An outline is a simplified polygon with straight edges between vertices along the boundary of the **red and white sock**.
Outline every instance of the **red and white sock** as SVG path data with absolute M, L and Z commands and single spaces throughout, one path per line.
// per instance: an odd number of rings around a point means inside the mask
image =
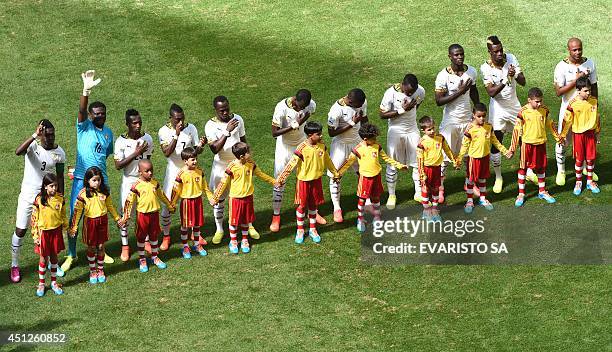
M 200 229 L 199 227 L 195 227 L 192 229 L 193 237 L 194 245 L 195 245 L 199 244 L 200 234 Z
M 243 241 L 246 240 L 248 241 L 248 232 L 249 226 L 246 224 L 242 224 L 240 225 L 241 227 L 242 239 Z
M 524 197 L 525 191 L 525 186 L 526 174 L 526 170 L 524 169 L 519 169 L 518 172 L 518 185 L 519 195 L 523 195 Z
M 180 238 L 183 245 L 184 246 L 188 246 L 188 231 L 189 229 L 185 227 L 181 227 L 180 230 Z
M 104 252 L 100 251 L 98 251 L 97 258 L 97 264 L 99 272 L 104 270 L 104 259 L 105 255 Z
M 365 199 L 363 198 L 358 198 L 357 210 L 358 220 L 359 222 L 363 222 L 364 220 L 364 213 Z
M 482 201 L 486 200 L 486 179 L 479 179 L 478 182 L 479 183 L 480 199 Z
M 421 187 L 421 202 L 424 208 L 426 209 L 430 207 L 429 201 L 428 192 L 426 187 Z
M 316 229 L 316 218 L 317 210 L 315 209 L 310 209 L 308 210 L 309 224 L 309 228 L 312 229 Z
M 580 161 L 576 160 L 575 162 L 575 166 L 576 182 L 582 182 L 582 175 L 583 161 Z
M 545 185 L 545 173 L 539 173 L 537 174 L 538 182 L 539 193 L 543 193 L 546 192 Z
M 58 264 L 57 259 L 50 259 L 51 265 L 51 283 L 57 282 L 56 281 Z
M 95 254 L 93 251 L 88 250 L 87 253 L 87 257 L 90 271 L 93 272 L 95 272 L 96 271 Z
M 465 181 L 465 189 L 468 203 L 469 202 L 473 202 L 473 195 L 474 191 L 473 189 L 474 183 L 468 178 L 466 178 Z
M 237 239 L 237 227 L 232 225 L 229 225 L 230 240 L 232 241 L 236 241 Z
M 159 250 L 157 249 L 159 248 L 158 244 L 158 240 L 157 239 L 154 241 L 149 241 L 151 248 L 151 255 L 154 260 L 158 255 Z
M 46 265 L 45 261 L 40 261 L 39 264 L 38 272 L 39 276 L 39 284 L 44 285 L 45 283 Z
M 144 251 L 145 243 L 143 242 L 137 241 L 138 254 L 140 259 L 145 259 L 145 249 Z
M 296 209 L 296 215 L 297 229 L 300 230 L 304 230 L 304 220 L 305 216 L 304 211 L 302 208 L 303 207 L 299 207 L 297 208 Z
M 587 184 L 591 184 L 593 180 L 594 162 L 593 160 L 588 160 L 586 161 L 587 179 Z

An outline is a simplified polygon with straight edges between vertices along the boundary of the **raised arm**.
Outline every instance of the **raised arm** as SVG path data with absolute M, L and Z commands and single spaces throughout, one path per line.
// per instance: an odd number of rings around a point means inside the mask
M 88 98 L 91 92 L 91 89 L 100 83 L 101 79 L 99 78 L 94 80 L 95 70 L 89 70 L 81 74 L 82 79 L 83 83 L 83 90 L 82 94 L 80 98 L 78 116 L 78 122 L 84 122 L 88 117 L 87 107 L 88 103 Z

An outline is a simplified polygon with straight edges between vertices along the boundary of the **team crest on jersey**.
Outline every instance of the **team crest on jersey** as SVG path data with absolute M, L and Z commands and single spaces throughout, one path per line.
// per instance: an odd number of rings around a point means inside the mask
M 60 210 L 60 204 L 56 204 L 55 207 L 56 210 Z
M 246 174 L 248 177 L 251 173 L 251 171 L 249 170 L 248 171 L 247 169 Z
M 323 157 L 323 151 L 320 150 L 318 153 L 319 157 Z
M 100 201 L 105 201 L 106 197 L 106 195 L 102 194 L 101 193 L 98 197 Z
M 378 158 L 378 153 L 375 151 L 372 152 L 372 157 L 374 158 Z
M 196 177 L 195 180 L 196 183 L 200 182 L 200 177 Z
M 441 147 L 441 143 L 440 142 L 436 142 L 435 147 L 437 148 L 435 149 L 440 149 Z
M 592 106 L 591 109 L 592 112 L 595 112 L 596 110 L 596 106 Z

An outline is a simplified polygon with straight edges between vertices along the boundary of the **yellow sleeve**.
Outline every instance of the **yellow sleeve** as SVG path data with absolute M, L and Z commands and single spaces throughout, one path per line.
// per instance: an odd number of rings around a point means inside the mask
M 417 150 L 417 161 L 419 176 L 420 181 L 423 182 L 426 178 L 425 172 L 424 169 L 425 165 L 424 160 L 424 152 L 422 147 L 418 146 L 416 152 Z
M 573 111 L 569 110 L 566 110 L 564 118 L 562 122 L 562 130 L 561 135 L 564 139 L 566 137 L 573 123 L 574 115 Z
M 71 232 L 76 232 L 78 227 L 79 222 L 84 210 L 84 203 L 80 200 L 78 198 L 75 202 L 73 215 L 71 220 L 70 229 Z
M 548 117 L 546 117 L 546 125 L 550 130 L 555 140 L 555 141 L 559 142 L 560 138 L 560 134 L 558 133 L 556 128 L 554 127 L 552 119 L 551 119 Z
M 61 209 L 62 215 L 61 213 L 62 224 L 62 228 L 65 230 L 67 230 L 69 226 L 69 224 L 66 212 L 65 199 L 62 203 L 62 207 Z
M 123 207 L 123 219 L 125 220 L 129 220 L 131 215 L 132 209 L 136 200 L 136 194 L 132 191 L 130 191 Z
M 111 215 L 115 221 L 117 221 L 121 218 L 120 217 L 112 202 L 112 200 L 110 196 L 107 196 L 105 200 L 105 204 L 107 208 L 107 210 Z
M 338 171 L 332 161 L 327 150 L 325 150 L 324 155 L 324 163 L 328 170 L 332 173 L 334 178 L 336 178 L 340 177 Z
M 161 187 L 158 186 L 156 190 L 156 194 L 159 200 L 169 208 L 173 206 L 172 204 L 163 191 Z
M 385 161 L 385 163 L 389 164 L 396 168 L 396 169 L 400 169 L 405 168 L 405 165 L 404 165 L 390 157 L 386 154 L 382 148 L 381 148 L 379 152 L 380 157 Z
M 286 180 L 293 170 L 301 161 L 301 160 L 297 155 L 293 155 L 289 162 L 281 173 L 277 178 L 277 182 L 282 183 L 280 184 L 285 183 Z
M 40 236 L 40 232 L 38 228 L 39 210 L 38 206 L 39 202 L 39 198 L 37 198 L 34 203 L 32 207 L 31 224 L 31 233 L 34 240 L 38 239 Z
M 516 119 L 516 123 L 512 133 L 512 139 L 511 143 L 510 148 L 509 150 L 514 153 L 518 147 L 519 139 L 522 135 L 523 125 L 522 117 L 521 119 L 520 117 Z
M 352 151 L 349 156 L 343 163 L 338 171 L 339 176 L 342 176 L 354 163 L 357 159 L 357 157 Z
M 170 200 L 172 205 L 175 206 L 176 206 L 178 199 L 179 198 L 182 191 L 182 183 L 178 182 L 175 180 L 171 195 L 171 199 Z
M 490 141 L 502 154 L 506 154 L 508 151 L 503 144 L 502 145 L 496 137 L 494 133 L 491 133 Z
M 254 172 L 255 176 L 259 177 L 262 180 L 272 185 L 274 185 L 275 181 L 275 179 L 264 172 L 259 168 L 256 166 L 255 165 Z
M 454 160 L 456 163 L 461 160 L 455 156 L 449 146 L 444 137 L 442 140 L 442 146 L 443 150 L 445 153 L 449 158 L 449 159 Z M 463 149 L 463 146 L 462 147 Z
M 444 148 L 444 152 L 452 159 L 456 161 L 456 163 L 459 163 L 467 153 L 471 143 L 471 138 L 467 136 L 464 136 L 462 140 L 462 145 L 459 154 L 454 159 L 451 155 L 452 155 L 452 150 L 450 155 L 449 154 L 446 150 Z M 443 149 L 445 144 L 446 145 L 447 145 L 445 139 L 443 143 Z M 450 152 L 450 147 L 449 150 Z
M 218 202 L 219 199 L 223 194 L 230 183 L 231 179 L 230 175 L 226 174 L 217 186 L 217 187 L 214 193 L 214 202 Z
M 204 175 L 202 175 L 202 188 L 204 191 L 209 202 L 215 202 L 215 197 L 211 190 L 210 189 Z

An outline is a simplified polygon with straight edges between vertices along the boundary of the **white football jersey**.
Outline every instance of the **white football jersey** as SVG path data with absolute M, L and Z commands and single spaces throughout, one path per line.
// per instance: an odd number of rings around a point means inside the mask
M 411 102 L 412 100 L 416 100 L 418 105 L 425 99 L 425 90 L 420 84 L 411 96 L 408 96 L 401 91 L 401 84 L 398 83 L 392 86 L 385 91 L 380 106 L 380 110 L 383 112 L 396 111 L 403 107 L 403 102 Z M 417 114 L 417 108 L 416 107 L 388 120 L 388 126 L 389 130 L 393 129 L 408 132 L 419 131 L 416 120 Z
M 331 108 L 328 114 L 328 126 L 335 128 L 337 128 L 342 125 L 346 125 L 355 115 L 361 111 L 363 116 L 367 116 L 367 99 L 360 108 L 355 109 L 349 106 L 344 102 L 344 98 L 337 100 Z M 361 124 L 360 122 L 346 131 L 334 137 L 333 140 L 337 140 L 342 143 L 355 145 L 359 143 L 361 140 L 358 134 Z
M 241 141 L 240 138 L 245 136 L 245 125 L 242 117 L 234 113 L 232 117 L 238 121 L 238 126 L 233 130 L 221 149 L 214 157 L 214 161 L 218 161 L 229 162 L 235 158 L 232 152 L 232 146 Z M 224 131 L 227 131 L 227 126 L 228 122 L 221 122 L 216 116 L 207 121 L 205 128 L 205 134 L 210 144 L 211 143 L 224 136 Z
M 435 81 L 435 92 L 446 92 L 451 95 L 458 91 L 459 84 L 468 79 L 472 79 L 472 85 L 476 85 L 477 73 L 474 67 L 465 64 L 466 68 L 465 72 L 460 76 L 456 75 L 450 66 L 439 72 Z M 453 101 L 444 106 L 442 124 L 447 123 L 459 124 L 471 122 L 472 113 L 469 92 L 469 90 Z
M 40 192 L 44 175 L 48 173 L 56 174 L 56 164 L 61 164 L 65 163 L 66 157 L 64 150 L 59 146 L 53 149 L 47 150 L 42 147 L 37 141 L 33 141 L 28 147 L 26 151 L 25 158 L 24 174 L 21 187 L 21 192 L 25 195 L 37 194 Z
M 489 110 L 489 122 L 496 118 L 513 118 L 517 116 L 521 106 L 516 93 L 516 79 L 513 78 L 508 80 L 508 84 L 494 97 L 490 99 Z M 518 61 L 514 55 L 506 52 L 504 64 L 500 67 L 495 66 L 491 60 L 486 61 L 480 68 L 483 80 L 485 86 L 498 84 L 504 79 L 508 79 L 508 70 L 511 64 L 515 66 L 515 77 L 522 72 Z
M 575 81 L 577 73 L 586 71 L 589 72 L 588 77 L 591 84 L 597 83 L 597 77 L 596 66 L 593 60 L 584 58 L 582 63 L 578 65 L 570 62 L 568 57 L 557 64 L 554 71 L 554 83 L 561 88 L 571 82 Z M 559 120 L 563 118 L 568 104 L 575 95 L 576 91 L 575 88 L 569 91 L 562 96 L 562 102 L 560 108 Z
M 177 171 L 185 165 L 181 157 L 181 152 L 188 147 L 196 147 L 199 143 L 199 138 L 197 128 L 192 124 L 188 124 L 180 133 L 178 137 L 175 149 L 172 154 L 168 157 L 167 170 L 170 171 Z M 170 123 L 169 123 L 160 128 L 158 134 L 160 146 L 164 146 L 169 145 L 172 141 L 173 137 L 176 133 L 175 130 Z
M 139 144 L 148 143 L 148 148 L 144 153 L 136 158 L 123 168 L 123 177 L 138 177 L 138 162 L 142 159 L 151 159 L 153 148 L 153 142 L 152 138 L 148 133 L 144 133 L 141 137 L 135 140 L 130 138 L 127 134 L 119 136 L 115 142 L 114 151 L 114 160 L 120 161 L 133 154 Z
M 293 107 L 293 98 L 291 97 L 281 101 L 276 105 L 272 119 L 272 125 L 281 128 L 289 127 L 293 121 L 297 121 L 297 118 L 309 111 L 312 116 L 316 109 L 316 105 L 315 101 L 311 99 L 310 103 L 304 110 L 297 112 Z M 289 145 L 296 146 L 306 139 L 304 132 L 304 123 L 296 129 L 290 131 L 278 137 L 282 143 Z

